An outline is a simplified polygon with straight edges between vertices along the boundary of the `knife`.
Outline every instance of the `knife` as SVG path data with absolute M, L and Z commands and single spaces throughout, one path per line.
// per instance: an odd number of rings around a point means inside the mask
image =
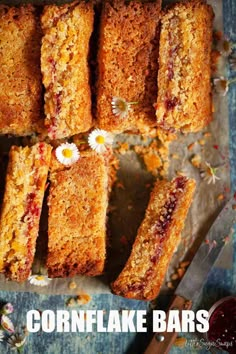
M 236 221 L 236 211 L 233 207 L 236 202 L 235 195 L 228 202 L 220 213 L 211 227 L 205 239 L 202 243 L 194 257 L 184 276 L 176 289 L 173 300 L 167 314 L 167 319 L 169 311 L 175 309 L 180 311 L 190 309 L 193 303 L 199 296 L 209 273 L 218 258 L 222 252 L 225 244 L 225 237 L 228 236 L 233 225 Z M 156 333 L 151 341 L 144 354 L 164 354 L 168 353 L 177 336 L 177 332 L 165 332 L 161 333 Z

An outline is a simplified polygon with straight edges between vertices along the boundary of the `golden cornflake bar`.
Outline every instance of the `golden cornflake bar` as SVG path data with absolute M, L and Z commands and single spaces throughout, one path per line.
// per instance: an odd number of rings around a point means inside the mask
M 156 125 L 155 110 L 153 105 L 156 101 L 157 93 L 157 76 L 158 28 L 161 0 L 146 3 L 139 1 L 124 1 L 104 2 L 101 19 L 98 61 L 98 74 L 97 123 L 100 128 L 117 133 L 129 130 L 135 131 L 139 131 L 143 133 L 148 132 L 150 128 Z M 129 105 L 130 102 L 136 103 Z M 129 106 L 125 107 L 127 102 Z
M 41 20 L 44 35 L 42 40 L 41 57 L 41 68 L 43 76 L 43 83 L 45 87 L 45 104 L 44 108 L 46 117 L 45 124 L 48 130 L 48 134 L 51 139 L 57 139 L 74 135 L 78 133 L 87 131 L 91 126 L 92 122 L 91 107 L 91 95 L 89 83 L 89 73 L 88 62 L 89 42 L 93 27 L 94 14 L 92 4 L 83 2 L 75 2 L 61 6 L 51 5 L 45 7 Z
M 9 156 L 9 162 L 7 172 L 5 191 L 0 220 L 0 272 L 4 272 L 9 279 L 20 282 L 25 280 L 29 277 L 34 256 L 37 236 L 39 229 L 39 222 L 50 161 L 51 155 L 51 146 L 44 143 L 39 143 L 31 147 L 23 147 L 12 146 Z
M 188 211 L 191 204 L 195 187 L 195 181 L 184 177 L 177 177 L 170 182 L 166 181 L 158 181 L 155 185 L 151 195 L 144 219 L 139 229 L 129 258 L 124 268 L 118 277 L 112 285 L 113 292 L 118 295 L 129 298 L 144 300 L 151 300 L 157 297 L 164 279 L 168 266 L 175 249 L 179 242 L 181 234 Z
M 18 8 L 0 5 L 0 102 L 0 134 L 9 134 L 21 136 L 29 135 L 42 129 L 43 125 L 43 119 L 41 118 L 42 94 L 42 90 L 40 64 L 40 48 L 42 35 L 38 17 L 32 5 L 21 6 Z
M 156 110 L 157 120 L 158 125 L 166 129 L 175 130 L 180 130 L 184 132 L 196 132 L 202 130 L 212 119 L 211 70 L 212 23 L 213 21 L 213 13 L 212 8 L 203 1 L 194 0 L 187 2 L 181 2 L 176 4 L 165 12 L 161 20 L 160 48 L 159 55 L 158 88 L 158 94 Z
M 52 170 L 50 176 L 51 183 L 48 203 L 49 207 L 48 244 L 48 257 L 47 261 L 48 273 L 50 277 L 64 277 L 73 276 L 77 274 L 83 274 L 93 276 L 103 273 L 106 251 L 106 215 L 108 203 L 108 174 L 106 164 L 103 156 L 92 152 L 84 152 L 78 161 L 69 167 L 65 167 L 54 160 L 52 166 Z

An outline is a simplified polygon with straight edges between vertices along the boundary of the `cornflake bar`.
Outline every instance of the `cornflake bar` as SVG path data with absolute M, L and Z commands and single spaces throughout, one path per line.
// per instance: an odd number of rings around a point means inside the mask
M 164 181 L 158 181 L 155 185 L 151 195 L 144 219 L 139 229 L 129 258 L 124 268 L 118 277 L 112 285 L 113 292 L 118 295 L 129 298 L 144 300 L 151 300 L 157 297 L 164 279 L 170 261 L 175 249 L 179 242 L 181 234 L 188 211 L 191 204 L 195 187 L 195 181 L 184 177 L 177 177 L 170 182 Z
M 25 136 L 41 130 L 43 126 L 43 119 L 41 119 L 42 92 L 40 65 L 40 60 L 41 30 L 38 17 L 32 5 L 21 6 L 18 8 L 0 5 L 0 96 L 0 134 L 9 134 L 21 136 Z
M 48 134 L 51 139 L 57 139 L 71 136 L 78 133 L 87 131 L 91 126 L 92 122 L 91 107 L 91 95 L 89 83 L 89 73 L 88 62 L 89 42 L 93 27 L 94 14 L 92 4 L 83 2 L 75 2 L 61 6 L 51 5 L 45 7 L 41 20 L 44 35 L 42 40 L 41 57 L 41 68 L 43 76 L 43 83 L 45 87 L 45 106 L 44 106 L 46 117 L 45 124 L 48 130 Z
M 48 257 L 47 261 L 48 273 L 50 277 L 69 277 L 78 274 L 83 274 L 93 276 L 103 273 L 106 251 L 106 215 L 108 203 L 108 177 L 107 168 L 103 156 L 92 152 L 84 152 L 78 161 L 69 167 L 65 167 L 54 160 L 52 166 L 52 170 L 50 176 L 51 183 L 48 203 L 49 207 L 48 244 Z
M 165 12 L 161 20 L 160 48 L 159 55 L 158 88 L 158 94 L 156 110 L 157 120 L 158 125 L 166 129 L 175 130 L 180 130 L 184 132 L 196 132 L 202 130 L 212 119 L 212 103 L 211 84 L 210 80 L 211 76 L 211 58 L 213 9 L 203 1 L 194 0 L 189 2 L 182 2 L 176 4 Z
M 98 59 L 98 75 L 97 123 L 100 128 L 117 133 L 129 130 L 135 131 L 139 131 L 143 133 L 148 132 L 150 128 L 156 125 L 155 110 L 153 105 L 156 101 L 157 93 L 157 76 L 158 28 L 161 0 L 153 2 L 143 3 L 140 1 L 124 1 L 104 2 L 101 18 L 100 35 Z M 112 107 L 112 101 L 114 97 L 122 98 L 127 102 L 136 102 L 130 106 L 128 110 L 122 103 L 115 102 L 118 111 L 125 112 L 124 118 L 121 114 L 114 114 Z
M 51 146 L 44 143 L 39 143 L 31 147 L 23 147 L 12 146 L 10 150 L 6 181 L 5 191 L 0 220 L 0 272 L 4 272 L 9 279 L 21 282 L 27 279 L 30 274 L 35 251 L 36 241 L 39 229 L 39 222 L 50 161 L 51 155 Z

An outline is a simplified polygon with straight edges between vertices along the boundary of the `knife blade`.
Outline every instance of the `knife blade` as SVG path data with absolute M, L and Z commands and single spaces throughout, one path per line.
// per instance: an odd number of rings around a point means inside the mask
M 168 312 L 172 309 L 177 309 L 180 311 L 191 308 L 192 303 L 198 298 L 206 281 L 210 271 L 221 254 L 225 245 L 225 239 L 229 234 L 231 229 L 236 221 L 236 210 L 232 207 L 236 203 L 235 196 L 233 196 L 224 207 L 214 222 L 194 257 L 184 276 L 178 286 L 175 292 L 174 299 L 169 308 Z M 177 335 L 176 331 L 172 333 L 164 332 L 166 333 L 155 334 L 144 354 L 164 354 L 168 353 Z

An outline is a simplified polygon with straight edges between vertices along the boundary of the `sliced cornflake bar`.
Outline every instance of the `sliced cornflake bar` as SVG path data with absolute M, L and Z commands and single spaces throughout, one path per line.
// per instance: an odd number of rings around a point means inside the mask
M 108 173 L 105 161 L 102 155 L 91 152 L 82 152 L 79 160 L 69 167 L 65 167 L 54 159 L 50 176 L 51 183 L 48 203 L 49 207 L 48 244 L 48 256 L 47 261 L 48 273 L 50 277 L 64 277 L 73 276 L 77 274 L 83 274 L 93 276 L 103 273 L 106 251 L 106 217 L 108 202 Z
M 104 2 L 101 19 L 98 61 L 98 86 L 97 109 L 97 124 L 100 128 L 117 133 L 125 131 L 130 131 L 146 133 L 156 125 L 155 110 L 153 105 L 156 101 L 157 93 L 157 76 L 158 28 L 161 0 L 153 2 L 129 1 L 124 1 Z M 128 107 L 124 103 L 136 102 Z M 125 102 L 116 98 L 123 99 Z M 114 100 L 114 106 L 111 105 Z
M 44 143 L 39 143 L 31 147 L 22 147 L 12 146 L 9 156 L 9 161 L 6 180 L 5 191 L 1 213 L 0 222 L 0 272 L 4 272 L 9 279 L 21 282 L 27 279 L 30 274 L 35 251 L 36 241 L 39 229 L 39 222 L 42 206 L 51 155 L 51 146 Z
M 193 1 L 177 3 L 165 12 L 161 20 L 160 48 L 159 55 L 158 88 L 158 94 L 156 110 L 157 120 L 158 125 L 166 129 L 187 132 L 194 132 L 201 131 L 212 119 L 211 67 L 212 26 L 213 18 L 213 12 L 211 7 L 204 2 L 193 0 Z
M 41 68 L 43 76 L 43 83 L 45 87 L 45 124 L 48 130 L 48 134 L 51 139 L 57 139 L 74 135 L 78 133 L 87 131 L 91 126 L 92 122 L 91 107 L 91 95 L 89 81 L 88 55 L 90 38 L 93 28 L 94 13 L 92 4 L 81 2 L 75 2 L 61 6 L 51 5 L 45 7 L 41 20 L 44 35 L 42 40 L 41 57 Z
M 157 181 L 151 195 L 144 219 L 139 229 L 129 258 L 124 268 L 118 277 L 112 285 L 113 292 L 118 295 L 129 298 L 144 300 L 151 300 L 157 297 L 164 279 L 171 258 L 180 240 L 181 233 L 189 208 L 191 204 L 195 187 L 195 181 L 184 177 L 177 177 L 170 182 L 164 181 Z
M 22 6 L 18 8 L 0 5 L 0 101 L 0 134 L 9 134 L 21 136 L 25 136 L 41 130 L 43 126 L 42 111 L 42 91 L 40 63 L 41 30 L 38 17 L 34 8 L 32 5 Z

